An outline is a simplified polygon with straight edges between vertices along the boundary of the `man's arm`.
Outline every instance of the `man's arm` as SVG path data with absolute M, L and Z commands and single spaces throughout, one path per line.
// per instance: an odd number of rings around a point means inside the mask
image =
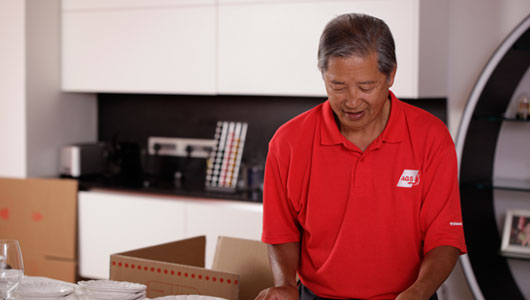
M 300 258 L 300 242 L 291 242 L 293 243 L 288 243 L 273 245 L 269 245 L 268 250 L 271 267 L 275 286 L 261 291 L 255 300 L 298 300 L 298 294 L 296 278 L 296 274 Z
M 460 254 L 460 250 L 451 246 L 439 246 L 427 252 L 421 264 L 418 277 L 414 284 L 398 296 L 395 300 L 426 300 L 430 298 L 447 278 L 453 269 Z

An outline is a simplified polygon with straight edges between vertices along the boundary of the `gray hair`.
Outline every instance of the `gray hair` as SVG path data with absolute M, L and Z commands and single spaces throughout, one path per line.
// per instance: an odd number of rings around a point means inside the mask
M 397 65 L 395 53 L 395 46 L 393 38 L 389 28 L 383 20 L 375 17 L 363 14 L 352 13 L 340 15 L 330 21 L 326 26 L 321 35 L 318 52 L 318 67 L 323 74 L 327 69 L 330 57 L 349 57 L 353 55 L 364 57 L 373 53 L 377 53 L 378 59 L 378 70 L 389 78 L 391 73 Z

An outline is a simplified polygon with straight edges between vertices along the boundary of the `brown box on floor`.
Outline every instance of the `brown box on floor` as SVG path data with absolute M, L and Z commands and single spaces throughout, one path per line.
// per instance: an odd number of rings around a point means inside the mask
M 226 237 L 219 237 L 212 269 L 204 269 L 205 253 L 205 236 L 188 239 L 111 255 L 110 266 L 110 279 L 141 283 L 147 285 L 147 296 L 151 298 L 170 295 L 193 294 L 212 296 L 233 300 L 252 300 L 262 289 L 274 285 L 269 265 L 266 245 L 258 241 Z
M 77 181 L 66 179 L 46 179 L 34 178 L 26 179 L 0 178 L 0 239 L 15 239 L 20 241 L 26 275 L 47 277 L 72 282 L 76 281 L 77 251 L 76 243 L 77 235 Z

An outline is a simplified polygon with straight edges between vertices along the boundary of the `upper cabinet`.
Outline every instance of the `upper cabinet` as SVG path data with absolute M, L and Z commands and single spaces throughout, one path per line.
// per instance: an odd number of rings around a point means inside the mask
M 63 0 L 63 86 L 65 90 L 76 91 L 180 93 L 315 96 L 326 96 L 321 74 L 317 67 L 317 52 L 320 35 L 326 23 L 337 15 L 350 12 L 367 13 L 381 18 L 387 22 L 395 38 L 398 67 L 396 80 L 392 89 L 400 98 L 446 97 L 447 74 L 448 8 L 446 1 L 394 0 L 307 1 L 295 0 L 213 0 L 209 1 L 159 0 L 155 1 L 137 0 L 92 1 L 88 0 Z
M 218 91 L 222 94 L 266 94 L 305 96 L 324 96 L 325 92 L 323 81 L 317 66 L 317 51 L 320 34 L 325 24 L 334 15 L 321 11 L 331 6 L 324 2 L 310 2 L 278 1 L 270 0 L 268 1 L 219 1 L 218 41 Z M 332 6 L 345 8 L 347 5 L 344 3 Z
M 112 0 L 108 1 L 80 0 L 63 0 L 62 23 L 62 88 L 67 91 L 101 92 L 215 94 L 215 31 L 216 9 L 214 0 L 154 0 Z
M 447 4 L 439 3 L 444 1 L 394 0 L 310 1 L 247 1 L 219 0 L 218 47 L 218 92 L 226 94 L 269 94 L 323 96 L 325 92 L 322 76 L 317 67 L 317 54 L 320 35 L 328 21 L 340 14 L 351 12 L 366 13 L 383 19 L 389 26 L 394 36 L 398 63 L 397 76 L 392 90 L 400 97 L 406 98 L 429 97 L 446 97 L 447 53 Z

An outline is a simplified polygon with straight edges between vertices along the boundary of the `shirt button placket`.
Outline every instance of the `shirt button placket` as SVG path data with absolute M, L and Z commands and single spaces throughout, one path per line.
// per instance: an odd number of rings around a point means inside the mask
M 355 160 L 353 172 L 352 177 L 352 187 L 358 187 L 360 182 L 359 181 L 359 174 L 361 166 L 360 165 L 362 161 L 363 156 L 362 152 L 360 155 L 356 153 L 353 159 Z
M 367 152 L 363 152 L 360 156 L 358 160 L 356 174 L 356 182 L 358 187 L 362 187 L 364 184 L 365 163 L 365 153 Z

